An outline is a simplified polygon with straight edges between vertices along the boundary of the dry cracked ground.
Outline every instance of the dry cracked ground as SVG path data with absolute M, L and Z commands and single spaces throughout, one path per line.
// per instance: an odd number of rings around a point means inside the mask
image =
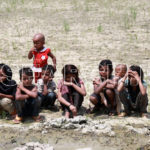
M 14 73 L 13 77 L 19 84 L 19 79 L 18 70 L 23 66 L 32 66 L 32 60 L 28 60 L 27 57 L 28 52 L 32 46 L 32 38 L 34 34 L 40 32 L 44 34 L 46 38 L 46 46 L 50 47 L 57 59 L 57 71 L 55 75 L 55 82 L 62 78 L 61 71 L 64 64 L 71 63 L 75 64 L 80 70 L 80 77 L 84 80 L 87 92 L 84 103 L 84 107 L 88 106 L 89 95 L 91 94 L 93 89 L 92 84 L 92 79 L 98 75 L 98 65 L 101 60 L 107 58 L 112 60 L 114 66 L 119 63 L 124 63 L 129 66 L 133 64 L 139 65 L 143 68 L 145 75 L 145 79 L 149 85 L 150 75 L 150 59 L 150 4 L 148 0 L 79 0 L 4 0 L 0 0 L 0 63 L 2 62 L 11 66 Z M 142 119 L 137 116 L 134 116 L 120 119 L 116 117 L 109 117 L 105 115 L 87 115 L 85 121 L 77 122 L 75 127 L 70 121 L 52 120 L 61 117 L 61 112 L 44 111 L 40 113 L 46 117 L 45 123 L 34 123 L 30 120 L 20 125 L 13 125 L 11 121 L 0 119 L 0 149 L 12 149 L 18 146 L 22 146 L 26 143 L 31 142 L 39 142 L 45 144 L 49 144 L 57 150 L 61 149 L 68 150 L 74 150 L 78 148 L 90 148 L 94 150 L 105 149 L 150 149 L 150 123 L 149 119 Z M 148 94 L 150 97 L 150 86 L 148 86 Z M 150 112 L 150 104 L 148 108 Z M 48 63 L 51 63 L 50 58 Z M 53 123 L 58 121 L 58 124 Z

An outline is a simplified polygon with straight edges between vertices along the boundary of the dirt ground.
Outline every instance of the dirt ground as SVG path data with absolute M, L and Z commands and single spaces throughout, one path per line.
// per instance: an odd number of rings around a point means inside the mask
M 128 67 L 133 64 L 141 65 L 145 74 L 145 79 L 148 83 L 148 95 L 150 99 L 150 85 L 149 87 L 150 79 L 150 32 L 150 3 L 146 0 L 138 1 L 140 0 L 61 0 L 4 0 L 0 0 L 0 63 L 2 62 L 10 65 L 13 71 L 13 77 L 19 84 L 19 77 L 18 70 L 23 66 L 32 66 L 32 60 L 28 60 L 27 55 L 33 45 L 32 40 L 33 35 L 40 32 L 44 34 L 46 39 L 46 47 L 51 48 L 52 52 L 57 58 L 57 70 L 54 81 L 57 81 L 62 78 L 61 70 L 64 65 L 70 63 L 74 64 L 80 69 L 80 77 L 84 80 L 87 92 L 83 105 L 87 108 L 89 96 L 93 90 L 92 81 L 98 74 L 98 65 L 100 61 L 107 58 L 112 60 L 114 68 L 118 64 L 123 63 L 127 64 Z M 120 136 L 125 133 L 119 133 L 117 138 L 112 140 L 116 144 L 110 142 L 108 137 L 103 136 L 101 137 L 97 137 L 89 135 L 84 136 L 80 134 L 74 133 L 75 137 L 70 140 L 73 143 L 79 139 L 85 138 L 85 145 L 94 139 L 95 143 L 93 145 L 99 144 L 102 148 L 111 149 L 115 144 L 115 149 L 121 149 L 118 144 L 128 140 L 128 136 Z M 126 143 L 123 149 L 133 149 L 133 144 L 138 148 L 147 142 L 148 137 L 144 136 L 140 137 L 132 135 L 134 136 L 129 136 L 130 140 L 135 138 L 135 143 L 125 142 Z M 61 139 L 65 137 L 64 143 L 58 142 L 56 150 L 60 146 L 67 150 L 65 143 L 72 131 L 59 131 L 53 132 L 52 130 L 52 135 L 61 135 Z M 0 129 L 2 138 L 5 132 L 6 136 L 10 133 L 10 137 L 8 137 L 8 145 L 10 145 L 11 137 L 18 137 L 18 131 L 15 135 L 13 129 L 13 133 L 9 132 L 11 130 Z M 28 132 L 21 134 L 21 139 L 25 136 L 25 141 L 30 141 L 35 138 L 29 137 Z M 33 137 L 37 137 L 41 134 L 33 131 Z M 48 137 L 39 137 L 46 143 L 46 138 L 50 138 L 50 134 Z M 3 139 L 7 140 L 7 136 L 6 139 L 0 138 L 0 143 L 4 144 Z M 55 144 L 55 136 L 51 139 Z M 15 147 L 12 145 L 7 147 L 10 148 Z M 48 63 L 52 63 L 51 58 Z M 123 138 L 120 142 L 119 137 Z M 148 108 L 150 112 L 150 104 Z M 103 143 L 100 139 L 104 139 Z

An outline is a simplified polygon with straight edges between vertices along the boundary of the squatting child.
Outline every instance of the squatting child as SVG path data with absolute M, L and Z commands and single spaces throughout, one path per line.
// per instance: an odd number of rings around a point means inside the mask
M 77 115 L 77 112 L 81 106 L 85 95 L 86 95 L 86 92 L 85 87 L 83 81 L 79 78 L 79 74 L 78 69 L 75 65 L 69 64 L 68 64 L 64 66 L 62 70 L 63 78 L 58 84 L 58 99 L 62 105 L 62 107 L 65 113 L 65 117 L 68 118 L 70 117 L 70 114 L 72 111 L 73 117 Z
M 33 77 L 33 73 L 31 69 L 27 67 L 19 70 L 20 80 L 21 81 L 17 88 L 16 95 L 16 104 L 17 114 L 15 120 L 14 118 L 14 123 L 19 123 L 23 120 L 25 116 L 30 116 L 36 121 L 40 121 L 41 118 L 40 118 L 39 114 L 40 102 L 37 96 L 38 96 L 37 88 L 33 83 L 32 85 Z

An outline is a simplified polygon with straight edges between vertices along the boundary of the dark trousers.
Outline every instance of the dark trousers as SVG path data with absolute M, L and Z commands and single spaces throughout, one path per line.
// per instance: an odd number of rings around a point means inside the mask
M 81 106 L 83 101 L 83 96 L 79 93 L 76 91 L 74 91 L 71 95 L 73 104 L 77 109 L 78 111 Z M 69 94 L 67 93 L 61 96 L 67 101 L 71 103 L 71 99 Z M 62 105 L 62 109 L 65 111 L 69 111 L 70 113 L 70 111 L 69 107 L 63 104 L 60 105 Z
M 41 103 L 39 99 L 40 98 L 27 98 L 29 99 L 21 100 L 17 100 L 15 101 L 17 113 L 19 117 L 30 116 L 38 116 L 39 114 L 40 103 Z
M 137 95 L 136 100 L 134 104 L 131 99 L 128 99 L 128 95 L 127 91 L 123 90 L 124 91 L 119 92 L 119 96 L 121 101 L 124 106 L 124 111 L 128 114 L 130 114 L 132 110 L 140 113 L 145 113 L 147 112 L 148 100 L 147 93 L 146 95 L 142 95 L 139 91 L 138 97 Z
M 38 94 L 41 100 L 41 106 L 46 107 L 50 105 L 50 106 L 54 106 L 54 104 L 56 100 L 56 93 L 54 92 L 49 92 L 45 97 L 43 94 L 39 93 Z

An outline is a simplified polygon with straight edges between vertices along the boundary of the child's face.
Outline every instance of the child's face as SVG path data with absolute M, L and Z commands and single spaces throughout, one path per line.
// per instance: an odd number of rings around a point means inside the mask
M 111 74 L 109 67 L 105 65 L 106 66 L 101 66 L 99 69 L 99 73 L 102 78 L 107 79 L 108 79 Z
M 42 70 L 42 79 L 47 82 L 51 80 L 52 80 L 53 77 L 51 75 L 49 71 Z
M 23 73 L 22 76 L 21 80 L 23 84 L 23 86 L 31 86 L 32 85 L 33 77 L 34 76 L 29 76 Z
M 119 66 L 115 68 L 115 76 L 120 77 L 120 78 L 124 77 L 126 73 L 126 69 L 120 66 Z
M 135 78 L 135 77 L 130 76 L 128 77 L 130 81 L 130 85 L 133 86 L 137 86 L 137 82 L 138 83 L 136 79 Z
M 37 50 L 41 50 L 42 49 L 44 45 L 44 41 L 38 38 L 33 38 L 33 42 L 34 46 Z
M 70 74 L 69 74 L 65 76 L 65 81 L 68 82 L 74 82 L 75 76 L 76 75 Z
M 2 69 L 0 69 L 0 82 L 4 82 L 7 78 L 7 75 L 4 73 Z

